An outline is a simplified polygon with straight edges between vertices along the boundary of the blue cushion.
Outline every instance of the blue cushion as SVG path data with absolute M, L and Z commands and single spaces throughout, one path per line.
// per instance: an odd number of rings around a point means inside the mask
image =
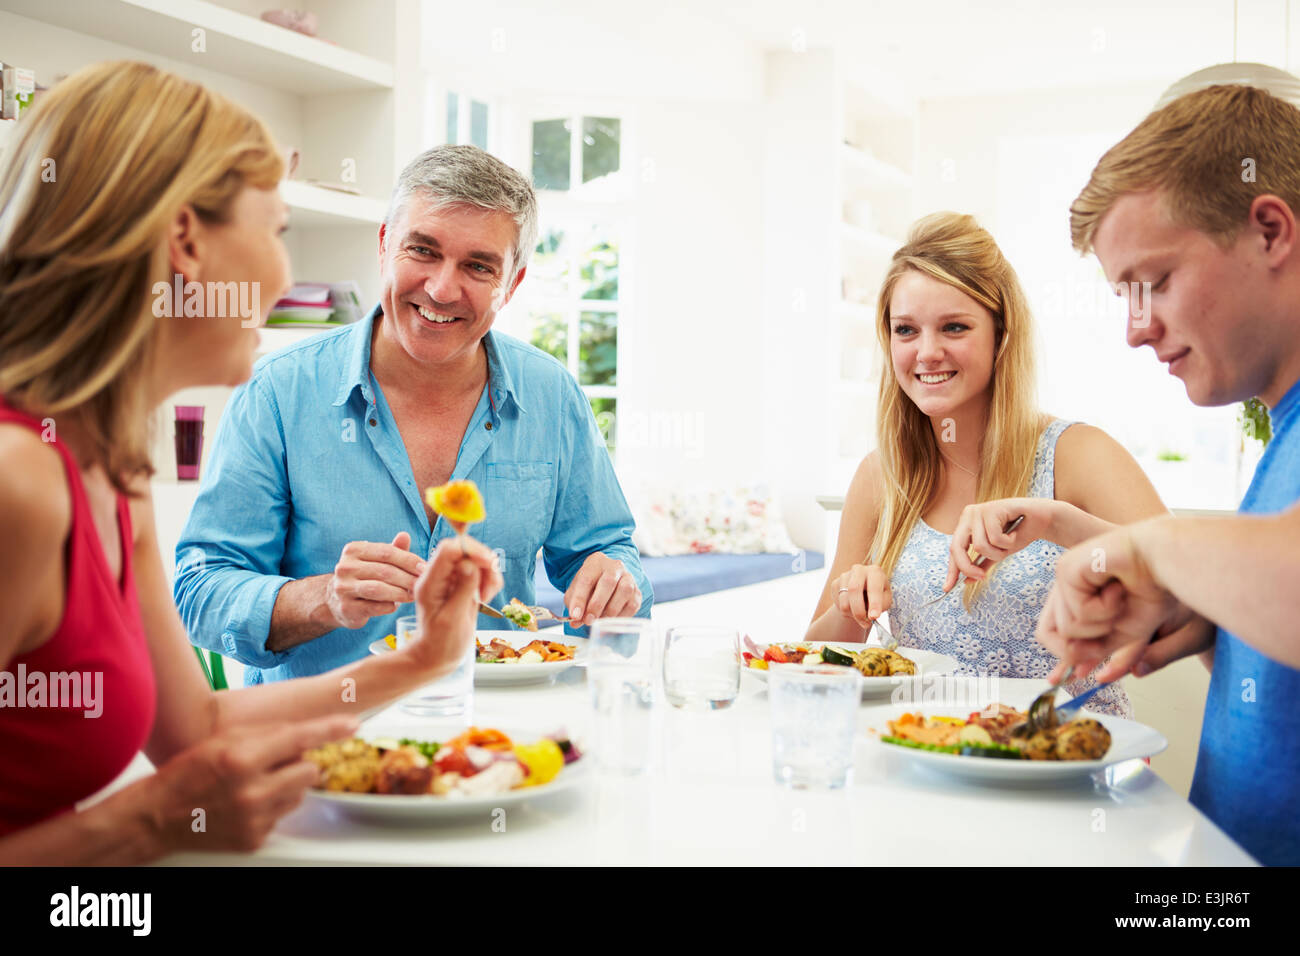
M 824 567 L 824 556 L 821 552 L 806 551 L 795 554 L 784 553 L 766 554 L 699 554 L 659 557 L 641 557 L 641 563 L 654 589 L 656 604 L 663 603 L 774 579 Z M 539 556 L 535 573 L 536 603 L 559 615 L 564 613 L 563 594 L 551 586 Z

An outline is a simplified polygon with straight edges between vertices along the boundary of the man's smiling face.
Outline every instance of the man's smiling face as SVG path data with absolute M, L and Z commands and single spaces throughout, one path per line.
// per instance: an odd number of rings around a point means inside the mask
M 1258 318 L 1264 314 L 1262 295 L 1267 282 L 1267 266 L 1253 248 L 1257 235 L 1247 226 L 1227 249 L 1218 245 L 1207 233 L 1173 222 L 1157 191 L 1127 194 L 1116 201 L 1100 222 L 1093 245 L 1107 277 L 1129 300 L 1127 343 L 1134 348 L 1149 344 L 1170 373 L 1181 379 L 1192 403 L 1203 406 L 1222 405 L 1260 395 L 1270 382 L 1277 359 Z
M 428 196 L 418 193 L 410 196 L 391 223 L 380 228 L 381 304 L 396 340 L 415 361 L 437 365 L 472 355 L 524 275 L 511 276 L 518 230 L 511 215 L 463 204 L 437 207 Z

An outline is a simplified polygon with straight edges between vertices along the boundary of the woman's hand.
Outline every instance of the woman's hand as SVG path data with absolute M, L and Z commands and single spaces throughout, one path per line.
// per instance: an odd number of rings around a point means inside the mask
M 474 641 L 479 601 L 487 602 L 500 591 L 503 584 L 494 553 L 472 538 L 463 535 L 441 541 L 414 587 L 417 615 L 417 638 L 404 649 L 420 669 L 428 672 L 432 681 L 452 672 L 464 658 L 470 645 Z
M 1125 526 L 1090 540 L 1062 555 L 1056 566 L 1056 578 L 1039 619 L 1036 639 L 1061 661 L 1048 680 L 1058 679 L 1068 666 L 1075 666 L 1075 678 L 1084 677 L 1114 653 L 1116 660 L 1104 673 L 1108 674 L 1135 666 L 1139 657 L 1131 645 L 1147 646 L 1153 639 L 1172 635 L 1193 622 L 1194 614 L 1156 581 L 1134 543 L 1133 529 L 1140 526 Z M 1203 633 L 1193 638 L 1190 632 L 1171 645 L 1161 647 L 1156 659 L 1179 645 L 1188 644 L 1184 654 L 1207 649 Z
M 873 621 L 892 607 L 892 595 L 889 578 L 880 566 L 855 564 L 833 582 L 832 588 L 836 605 L 841 615 L 854 621 L 864 628 L 870 628 Z
M 143 808 L 158 830 L 162 853 L 178 850 L 219 851 L 251 851 L 259 847 L 280 818 L 298 806 L 305 791 L 319 779 L 318 766 L 303 759 L 305 751 L 354 734 L 358 722 L 353 716 L 335 716 L 286 725 L 249 725 L 208 738 L 166 762 L 144 785 L 151 793 Z M 132 787 L 115 796 L 128 811 L 127 801 L 139 800 Z
M 943 588 L 945 594 L 954 587 L 962 574 L 981 581 L 988 573 L 988 566 L 1011 555 L 1037 540 L 1048 536 L 1058 502 L 1052 499 L 1034 498 L 1010 498 L 970 505 L 963 510 L 951 539 L 949 567 Z M 1025 520 L 1012 532 L 1006 534 L 1002 529 L 1022 514 Z M 974 564 L 981 556 L 987 559 L 983 568 Z M 970 553 L 972 547 L 977 554 L 973 559 Z

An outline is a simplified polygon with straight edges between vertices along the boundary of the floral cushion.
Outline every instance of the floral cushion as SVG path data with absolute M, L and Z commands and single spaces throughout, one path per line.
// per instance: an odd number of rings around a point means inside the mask
M 644 556 L 665 556 L 705 553 L 747 554 L 760 553 L 790 553 L 798 550 L 790 539 L 775 499 L 767 485 L 755 484 L 725 489 L 674 489 L 651 493 L 643 499 L 643 506 L 637 510 L 637 526 L 633 539 Z

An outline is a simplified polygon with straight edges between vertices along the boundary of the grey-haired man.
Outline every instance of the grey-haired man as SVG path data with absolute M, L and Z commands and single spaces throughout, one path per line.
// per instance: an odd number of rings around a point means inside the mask
M 472 479 L 483 492 L 488 518 L 472 532 L 502 555 L 503 600 L 533 601 L 535 555 L 542 548 L 548 575 L 584 626 L 603 616 L 648 615 L 653 595 L 631 540 L 633 522 L 584 394 L 558 361 L 491 328 L 522 280 L 537 233 L 537 206 L 531 185 L 514 170 L 474 146 L 443 146 L 420 155 L 403 171 L 378 238 L 383 290 L 378 305 L 362 323 L 317 337 L 261 361 L 250 382 L 236 392 L 222 418 L 200 494 L 178 546 L 174 594 L 193 642 L 243 661 L 246 684 L 319 673 L 363 656 L 371 642 L 391 632 L 428 552 L 453 531 L 424 502 L 423 490 L 456 479 Z

